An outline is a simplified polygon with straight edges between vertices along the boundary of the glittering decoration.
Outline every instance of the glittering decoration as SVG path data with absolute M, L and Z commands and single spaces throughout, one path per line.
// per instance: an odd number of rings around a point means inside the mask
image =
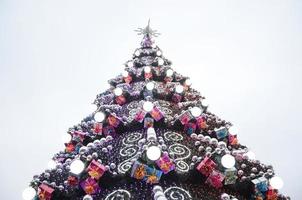
M 255 159 L 255 155 L 245 146 L 239 143 L 237 136 L 238 130 L 230 123 L 209 112 L 207 100 L 199 92 L 192 88 L 190 79 L 173 70 L 171 61 L 163 56 L 163 52 L 154 42 L 154 37 L 159 34 L 148 25 L 144 28 L 138 29 L 138 33 L 143 35 L 141 46 L 135 50 L 132 57 L 123 64 L 125 68 L 119 75 L 109 80 L 110 88 L 96 96 L 91 113 L 76 124 L 68 129 L 64 141 L 65 149 L 54 155 L 52 159 L 51 166 L 39 175 L 35 175 L 24 195 L 26 200 L 33 199 L 54 200 L 52 199 L 98 200 L 102 199 L 109 200 L 119 199 L 189 200 L 201 199 L 208 200 L 219 199 L 224 200 L 247 199 L 289 200 L 277 192 L 283 185 L 283 180 L 276 176 L 272 166 L 264 164 Z

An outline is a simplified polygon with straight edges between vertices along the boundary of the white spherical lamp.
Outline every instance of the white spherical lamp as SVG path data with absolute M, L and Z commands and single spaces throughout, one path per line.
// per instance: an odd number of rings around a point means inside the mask
M 24 200 L 33 200 L 35 198 L 36 194 L 36 190 L 34 188 L 30 187 L 27 188 L 23 190 L 25 191 L 22 192 L 22 196 Z
M 76 175 L 80 174 L 84 169 L 85 165 L 81 160 L 77 159 L 73 161 L 70 165 L 70 172 Z
M 95 112 L 94 119 L 96 122 L 102 122 L 105 118 L 105 114 L 102 112 L 97 112 L 96 114 Z
M 119 96 L 122 95 L 123 91 L 121 88 L 115 88 L 113 92 L 114 92 L 115 96 Z
M 161 149 L 157 146 L 152 146 L 148 147 L 146 154 L 148 159 L 152 161 L 155 161 L 159 159 L 161 155 Z
M 173 74 L 174 73 L 172 69 L 168 69 L 166 72 L 166 76 L 169 77 L 171 77 Z
M 154 106 L 152 102 L 148 101 L 146 101 L 145 103 L 144 101 L 143 108 L 146 112 L 148 112 L 152 111 L 152 110 Z
M 148 82 L 146 85 L 147 90 L 152 91 L 153 90 L 155 86 L 153 82 Z
M 48 167 L 48 169 L 52 170 L 56 168 L 57 164 L 54 160 L 50 160 L 47 165 Z
M 231 168 L 235 166 L 235 159 L 232 155 L 228 154 L 224 155 L 221 159 L 221 163 L 223 166 L 223 167 L 227 168 Z
M 184 90 L 183 86 L 181 85 L 177 85 L 175 88 L 176 93 L 180 93 L 179 94 L 183 92 Z
M 194 108 L 190 108 L 192 109 L 190 110 L 192 115 L 195 117 L 199 117 L 202 113 L 202 112 L 201 108 L 197 107 L 192 107 Z
M 271 187 L 273 187 L 273 188 L 278 190 L 282 188 L 284 184 L 282 179 L 279 177 L 275 176 L 273 177 L 269 180 L 269 182 Z
M 147 66 L 145 67 L 144 68 L 144 72 L 146 73 L 150 73 L 151 71 L 151 67 Z

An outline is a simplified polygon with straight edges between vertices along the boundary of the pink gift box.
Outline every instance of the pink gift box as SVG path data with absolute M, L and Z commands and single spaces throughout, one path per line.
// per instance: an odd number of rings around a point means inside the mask
M 197 167 L 197 170 L 203 174 L 203 175 L 208 176 L 210 175 L 217 165 L 217 164 L 208 157 L 205 157 L 199 164 Z

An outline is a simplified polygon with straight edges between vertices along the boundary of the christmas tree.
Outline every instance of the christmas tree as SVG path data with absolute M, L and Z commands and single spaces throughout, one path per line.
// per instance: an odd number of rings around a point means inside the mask
M 94 199 L 117 200 L 139 199 L 150 200 L 181 200 L 198 199 L 209 200 L 220 199 L 227 200 L 246 199 L 269 200 L 290 199 L 278 193 L 283 184 L 282 180 L 274 174 L 272 166 L 263 164 L 256 160 L 247 147 L 238 142 L 236 128 L 230 123 L 221 119 L 209 111 L 205 98 L 197 91 L 191 87 L 190 79 L 174 71 L 171 67 L 171 62 L 164 57 L 160 48 L 154 44 L 154 38 L 158 35 L 157 31 L 151 29 L 148 22 L 147 28 L 138 28 L 138 34 L 143 36 L 141 47 L 135 50 L 133 58 L 125 63 L 125 71 L 115 78 L 109 80 L 111 87 L 106 91 L 98 95 L 95 101 L 96 111 L 68 130 L 64 151 L 55 154 L 46 170 L 42 174 L 34 176 L 29 187 L 24 190 L 23 198 L 27 200 L 34 199 L 45 200 L 62 199 L 66 200 L 83 199 L 87 200 Z

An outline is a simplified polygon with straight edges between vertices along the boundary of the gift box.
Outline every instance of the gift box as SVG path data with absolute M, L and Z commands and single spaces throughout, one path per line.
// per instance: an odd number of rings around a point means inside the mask
M 158 121 L 162 119 L 163 117 L 163 113 L 155 106 L 150 113 L 150 115 L 156 120 L 154 121 Z
M 225 177 L 224 182 L 225 185 L 235 184 L 237 179 L 237 172 L 236 168 L 228 168 L 230 169 L 226 169 L 224 173 Z
M 145 80 L 146 79 L 151 79 L 153 76 L 152 72 L 148 73 L 144 73 Z
M 86 193 L 87 194 L 95 194 L 99 192 L 100 190 L 100 188 L 96 180 L 90 177 L 86 179 L 80 183 L 80 184 L 82 188 Z
M 233 135 L 229 134 L 228 138 L 230 146 L 231 145 L 237 145 L 238 143 L 237 135 Z
M 266 200 L 278 200 L 278 195 L 277 191 L 271 188 L 269 188 L 266 193 Z
M 150 117 L 146 117 L 144 120 L 144 128 L 148 128 L 153 127 L 154 123 L 154 119 Z
M 156 163 L 160 169 L 161 169 L 164 174 L 166 174 L 171 171 L 175 169 L 175 166 L 173 162 L 169 157 L 167 154 L 164 154 L 161 158 L 156 161 Z
M 67 181 L 68 185 L 73 186 L 74 186 L 78 185 L 78 181 L 79 182 L 77 177 L 73 176 L 69 176 L 67 179 Z
M 207 183 L 216 188 L 220 188 L 224 185 L 222 183 L 225 177 L 222 173 L 216 170 L 213 170 L 212 172 L 207 179 L 206 182 Z
M 174 103 L 178 103 L 181 102 L 182 98 L 182 95 L 178 94 L 173 94 L 172 99 L 172 100 Z
M 50 200 L 52 196 L 52 194 L 54 191 L 54 189 L 47 185 L 43 183 L 38 187 L 38 194 L 39 200 Z
M 190 123 L 185 124 L 184 128 L 184 132 L 190 135 L 195 132 L 196 128 L 196 124 L 194 123 L 188 122 Z
M 133 164 L 131 172 L 131 177 L 133 177 L 137 179 L 146 181 L 146 182 L 151 184 L 158 183 L 161 177 L 162 173 L 161 171 L 154 168 L 152 168 L 146 165 L 141 163 L 138 161 L 137 161 Z
M 196 118 L 196 123 L 198 128 L 201 129 L 206 129 L 207 127 L 206 121 L 205 117 L 201 116 L 200 116 Z
M 172 82 L 173 81 L 173 77 L 165 77 L 164 80 L 166 82 Z
M 135 116 L 135 120 L 138 122 L 142 123 L 147 113 L 143 110 L 139 110 L 136 114 Z
M 183 112 L 179 117 L 179 121 L 180 121 L 182 125 L 184 125 L 188 123 L 189 123 L 190 120 L 193 119 L 193 116 L 190 111 L 186 110 L 188 111 Z
M 75 145 L 72 143 L 68 143 L 64 145 L 66 146 L 65 150 L 66 152 L 70 153 L 74 151 L 75 151 Z
M 120 105 L 122 105 L 126 103 L 126 99 L 123 95 L 119 95 L 121 96 L 117 96 L 115 99 L 115 102 Z
M 116 132 L 114 127 L 112 126 L 107 126 L 103 128 L 103 132 L 105 136 L 112 135 L 110 136 L 115 136 Z
M 109 115 L 107 119 L 108 124 L 114 127 L 118 127 L 120 123 L 120 121 L 117 117 L 113 115 Z
M 220 128 L 215 130 L 217 139 L 221 139 L 226 137 L 228 134 L 227 128 L 223 127 Z
M 261 178 L 253 179 L 252 182 L 254 185 L 255 189 L 260 191 L 262 192 L 266 192 L 268 189 L 268 180 L 264 177 L 259 177 Z
M 199 164 L 197 167 L 197 170 L 203 174 L 203 175 L 208 176 L 210 175 L 217 165 L 215 162 L 208 157 L 205 157 Z
M 88 173 L 91 177 L 96 179 L 97 180 L 103 175 L 106 170 L 105 166 L 98 162 L 99 161 L 94 160 L 93 159 L 87 168 Z
M 84 142 L 83 141 L 86 135 L 86 133 L 82 131 L 74 131 L 72 135 L 73 135 L 73 140 L 80 142 Z
M 95 122 L 97 123 L 94 123 L 93 128 L 93 133 L 99 135 L 103 134 L 102 133 L 103 125 L 102 123 Z
M 131 83 L 132 79 L 132 76 L 128 75 L 129 76 L 123 77 L 123 78 L 126 84 L 127 82 L 127 84 Z

